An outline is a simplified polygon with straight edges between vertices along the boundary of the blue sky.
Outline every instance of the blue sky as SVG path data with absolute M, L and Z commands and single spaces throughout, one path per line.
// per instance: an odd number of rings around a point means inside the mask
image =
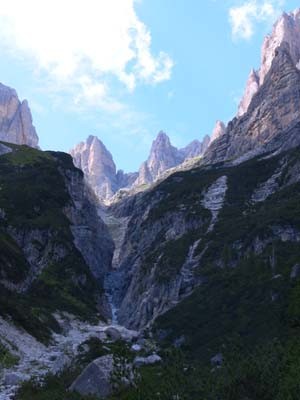
M 42 148 L 66 151 L 91 134 L 97 135 L 112 153 L 118 168 L 128 171 L 136 170 L 147 156 L 153 139 L 161 129 L 167 132 L 176 146 L 184 146 L 194 139 L 210 134 L 217 119 L 228 121 L 234 116 L 250 69 L 259 66 L 261 44 L 264 36 L 270 31 L 272 24 L 283 10 L 290 11 L 300 6 L 297 1 L 287 0 L 87 0 L 51 0 L 21 2 L 17 0 L 6 1 L 0 0 L 0 81 L 15 88 L 22 99 L 28 98 Z

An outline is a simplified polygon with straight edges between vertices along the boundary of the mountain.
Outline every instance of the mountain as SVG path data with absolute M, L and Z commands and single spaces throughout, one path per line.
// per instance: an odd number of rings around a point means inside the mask
M 111 154 L 97 137 L 93 136 L 89 136 L 86 142 L 81 142 L 69 152 L 73 158 L 75 166 L 82 170 L 87 181 L 92 188 L 99 199 L 104 202 L 109 199 L 122 187 L 127 187 L 131 185 L 136 178 L 136 174 L 126 174 L 122 171 L 117 172 L 116 167 Z
M 257 73 L 254 69 L 252 69 L 249 75 L 246 85 L 245 91 L 243 97 L 240 102 L 238 109 L 238 117 L 239 117 L 246 113 L 251 102 L 253 97 L 258 90 L 260 85 L 259 84 L 259 77 Z
M 140 168 L 138 177 L 136 181 L 135 180 L 135 185 L 139 185 L 151 183 L 157 179 L 165 171 L 182 163 L 185 157 L 180 153 L 176 147 L 172 146 L 169 138 L 165 133 L 161 131 L 153 142 L 148 159 L 144 162 Z
M 261 52 L 261 65 L 259 71 L 252 70 L 249 76 L 246 86 L 244 95 L 239 105 L 238 116 L 242 116 L 247 110 L 254 95 L 263 84 L 272 64 L 277 48 L 284 42 L 288 43 L 290 50 L 289 52 L 295 66 L 297 66 L 300 60 L 300 9 L 298 9 L 293 12 L 288 14 L 284 13 L 274 25 L 272 33 L 265 38 Z
M 11 143 L 18 144 L 25 144 L 31 147 L 38 147 L 38 137 L 35 129 L 32 123 L 32 116 L 26 100 L 20 102 L 17 95 L 16 91 L 0 83 L 0 140 Z
M 63 153 L 43 152 L 33 148 L 0 143 L 0 399 L 32 400 L 47 398 L 89 399 L 89 395 L 110 399 L 185 399 L 238 400 L 242 399 L 295 400 L 299 399 L 300 365 L 300 105 L 300 75 L 293 37 L 287 36 L 290 41 L 281 41 L 272 54 L 272 62 L 253 96 L 250 90 L 244 113 L 230 121 L 227 127 L 218 121 L 206 153 L 198 157 L 204 146 L 197 141 L 183 149 L 174 147 L 165 133 L 161 132 L 153 143 L 150 154 L 137 176 L 117 172 L 111 155 L 97 137 L 90 137 L 72 153 L 75 163 L 84 170 L 85 175 L 73 165 L 71 157 Z M 93 184 L 98 196 L 106 199 L 121 185 L 139 180 L 153 183 L 102 208 L 90 189 Z M 298 10 L 281 18 L 274 28 L 292 25 L 291 32 L 297 38 Z M 257 80 L 258 73 L 252 72 L 252 79 Z
M 219 120 L 217 121 L 209 141 L 207 141 L 207 145 L 204 147 L 206 147 L 202 154 L 204 154 L 207 149 L 212 142 L 219 138 L 224 134 L 226 130 L 226 126 L 225 125 L 222 121 Z
M 179 166 L 186 161 L 203 155 L 207 149 L 211 141 L 208 135 L 205 136 L 202 142 L 195 140 L 182 149 L 178 149 L 172 145 L 167 134 L 161 131 L 153 142 L 148 159 L 141 165 L 138 172 L 129 173 L 125 173 L 121 170 L 117 171 L 111 154 L 97 137 L 93 136 L 89 136 L 86 142 L 81 142 L 70 151 L 75 165 L 83 171 L 87 181 L 102 203 L 109 203 L 113 196 L 121 189 L 128 189 L 151 184 L 163 176 L 165 172 L 175 167 Z M 223 123 L 218 120 L 213 134 L 214 138 L 223 134 L 225 127 Z
M 241 156 L 249 158 L 262 151 L 264 146 L 273 142 L 275 147 L 279 147 L 283 146 L 287 148 L 291 138 L 289 134 L 285 135 L 284 132 L 288 131 L 300 121 L 299 109 L 300 105 L 300 73 L 290 53 L 289 43 L 283 42 L 277 49 L 275 53 L 272 65 L 257 93 L 253 97 L 246 113 L 240 117 L 234 119 L 229 123 L 225 134 L 213 142 L 204 156 L 203 161 L 205 163 L 219 162 L 228 159 L 234 159 Z M 294 139 L 292 145 L 296 144 Z M 295 138 L 296 142 L 300 139 Z

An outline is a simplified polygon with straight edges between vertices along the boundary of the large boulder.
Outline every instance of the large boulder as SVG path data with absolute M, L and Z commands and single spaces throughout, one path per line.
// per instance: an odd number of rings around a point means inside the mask
M 113 386 L 111 380 L 114 364 L 112 355 L 107 355 L 99 358 L 90 363 L 72 384 L 69 390 L 76 392 L 84 396 L 90 395 L 94 395 L 103 398 L 107 397 L 111 395 L 113 390 Z

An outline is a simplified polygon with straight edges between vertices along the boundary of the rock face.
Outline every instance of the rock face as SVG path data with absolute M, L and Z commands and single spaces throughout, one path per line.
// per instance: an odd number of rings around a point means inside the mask
M 210 143 L 210 138 L 207 134 L 202 142 L 195 140 L 184 148 L 178 149 L 172 145 L 169 138 L 164 132 L 160 132 L 157 137 L 153 142 L 149 157 L 140 167 L 139 172 L 129 173 L 125 173 L 121 170 L 117 171 L 111 154 L 97 137 L 90 135 L 86 142 L 80 143 L 70 151 L 76 166 L 82 170 L 88 183 L 94 191 L 101 202 L 108 203 L 115 193 L 121 189 L 127 189 L 150 184 L 158 179 L 168 170 L 178 166 L 184 162 L 193 158 L 201 156 L 207 149 Z M 216 134 L 220 135 L 224 128 L 225 128 L 221 121 L 217 127 L 218 131 Z
M 81 142 L 73 149 L 70 152 L 73 158 L 75 166 L 82 170 L 88 183 L 93 189 L 97 197 L 104 202 L 109 199 L 122 187 L 126 187 L 131 186 L 138 174 L 126 174 L 122 171 L 116 171 L 116 167 L 111 154 L 97 137 L 93 136 L 89 136 L 86 142 Z
M 66 171 L 64 175 L 66 186 L 72 200 L 68 206 L 64 208 L 64 212 L 71 224 L 70 228 L 74 238 L 74 243 L 76 247 L 82 255 L 86 263 L 89 267 L 94 277 L 101 281 L 110 268 L 114 246 L 107 228 L 104 223 L 98 215 L 97 210 L 95 206 L 96 202 L 94 195 L 84 182 L 81 175 L 73 171 Z
M 183 156 L 184 160 L 187 160 L 192 158 L 201 156 L 207 149 L 209 145 L 211 140 L 209 136 L 207 135 L 203 138 L 202 142 L 198 140 L 193 141 L 184 148 L 180 149 L 179 151 Z
M 33 147 L 38 147 L 38 137 L 35 129 L 32 123 L 32 116 L 26 100 L 20 103 L 16 91 L 0 83 L 0 140 L 11 143 L 18 144 L 24 144 Z
M 286 146 L 287 140 L 291 140 L 292 136 L 290 133 L 285 133 L 297 125 L 300 120 L 300 74 L 291 55 L 289 44 L 284 41 L 276 51 L 271 68 L 267 74 L 262 85 L 254 96 L 246 113 L 242 116 L 234 119 L 229 123 L 225 134 L 211 144 L 203 159 L 204 163 L 218 162 L 244 156 L 248 153 L 252 157 L 262 150 L 263 146 L 269 145 L 273 143 L 275 147 Z M 294 136 L 293 145 L 297 145 L 297 140 Z
M 206 150 L 211 143 L 215 140 L 219 138 L 224 134 L 226 130 L 226 126 L 225 125 L 222 121 L 218 120 L 215 126 L 209 141 L 207 142 L 207 146 L 205 150 L 206 152 Z
M 139 175 L 135 183 L 137 185 L 151 183 L 157 179 L 165 171 L 178 165 L 184 161 L 184 157 L 180 153 L 176 147 L 172 146 L 169 137 L 165 133 L 161 131 L 153 142 L 148 159 L 141 167 L 139 171 Z
M 276 53 L 276 49 L 284 42 L 289 43 L 291 58 L 295 66 L 299 65 L 300 57 L 300 9 L 298 9 L 293 12 L 288 14 L 284 13 L 274 25 L 272 33 L 265 38 L 261 52 L 261 65 L 259 70 L 257 71 L 252 70 L 247 81 L 245 92 L 238 109 L 238 116 L 244 115 L 247 111 L 253 97 L 260 86 L 262 86 L 269 71 Z
M 254 95 L 257 92 L 259 88 L 259 77 L 257 73 L 254 69 L 252 69 L 248 78 L 246 85 L 245 91 L 242 99 L 239 105 L 238 112 L 238 116 L 241 116 L 246 113 Z
M 1 217 L 0 262 L 0 307 L 5 307 L 6 298 L 21 293 L 24 298 L 24 311 L 33 322 L 38 317 L 31 312 L 37 304 L 45 316 L 45 323 L 41 329 L 46 332 L 42 333 L 47 336 L 49 328 L 47 322 L 50 315 L 57 310 L 68 311 L 76 315 L 82 312 L 95 315 L 99 311 L 103 317 L 108 317 L 107 303 L 103 296 L 103 276 L 110 270 L 113 251 L 113 244 L 108 230 L 98 215 L 96 207 L 84 180 L 82 172 L 74 167 L 71 157 L 67 154 L 55 152 L 44 152 L 24 146 L 15 146 L 9 156 L 4 155 L 0 156 L 0 183 L 3 195 L 0 200 Z M 45 297 L 54 306 L 52 311 L 43 308 L 45 303 L 40 299 Z M 10 318 L 15 319 L 15 314 L 12 310 Z
M 100 140 L 94 136 L 89 136 L 86 142 L 83 142 L 79 144 L 70 152 L 73 158 L 75 166 L 82 170 L 88 182 L 95 192 L 98 197 L 105 200 L 113 195 L 117 189 L 116 171 L 116 167 L 112 158 L 112 156 Z

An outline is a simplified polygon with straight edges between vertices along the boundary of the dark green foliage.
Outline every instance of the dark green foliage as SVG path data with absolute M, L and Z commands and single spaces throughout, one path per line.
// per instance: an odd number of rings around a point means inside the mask
M 78 251 L 73 248 L 69 255 L 59 262 L 48 266 L 34 282 L 29 290 L 28 295 L 33 302 L 39 304 L 53 312 L 58 309 L 62 309 L 69 312 L 84 318 L 96 318 L 97 312 L 95 297 L 96 293 L 101 294 L 102 288 L 92 276 L 85 263 L 83 262 L 82 257 Z
M 68 389 L 74 380 L 78 375 L 80 373 L 80 369 L 75 368 L 70 370 L 64 371 L 61 375 L 57 376 L 50 375 L 46 377 L 42 387 L 40 383 L 34 381 L 30 381 L 23 384 L 16 397 L 16 400 L 98 400 L 94 397 L 90 396 L 82 396 L 78 394 L 73 392 L 69 392 Z
M 5 346 L 0 343 L 0 373 L 2 368 L 9 368 L 18 363 L 19 360 L 18 357 L 12 354 L 11 353 Z
M 3 230 L 2 233 L 0 227 L 0 275 L 1 279 L 5 279 L 14 284 L 17 284 L 21 282 L 25 279 L 30 267 L 25 258 L 23 252 L 19 247 L 17 243 L 7 234 Z

